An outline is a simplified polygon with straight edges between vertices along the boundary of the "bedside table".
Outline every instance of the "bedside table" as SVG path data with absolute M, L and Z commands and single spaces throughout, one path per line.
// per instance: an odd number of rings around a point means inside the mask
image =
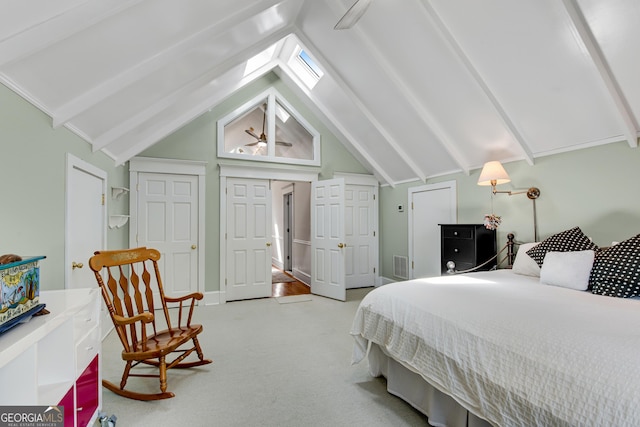
M 476 267 L 496 255 L 497 251 L 496 234 L 495 230 L 489 230 L 485 228 L 483 224 L 439 224 L 441 228 L 441 272 L 443 275 L 447 274 L 447 263 L 451 261 L 455 262 L 455 271 L 463 271 Z M 489 270 L 497 265 L 497 260 L 493 260 L 481 268 L 477 271 Z

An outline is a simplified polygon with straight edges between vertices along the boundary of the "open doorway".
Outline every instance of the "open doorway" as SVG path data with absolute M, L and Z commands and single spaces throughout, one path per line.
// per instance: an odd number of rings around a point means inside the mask
M 272 293 L 271 297 L 280 297 L 289 296 L 310 294 L 310 287 L 295 278 L 288 272 L 281 270 L 274 266 L 272 266 Z
M 272 297 L 288 296 L 306 294 L 310 293 L 311 254 L 310 247 L 310 191 L 311 187 L 310 182 L 300 182 L 271 180 L 272 198 L 272 244 L 271 248 L 272 264 Z

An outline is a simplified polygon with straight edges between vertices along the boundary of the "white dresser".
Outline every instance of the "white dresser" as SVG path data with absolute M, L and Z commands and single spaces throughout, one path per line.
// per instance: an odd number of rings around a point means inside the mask
M 0 405 L 64 405 L 65 426 L 86 427 L 94 422 L 102 402 L 100 363 L 101 351 L 99 289 L 86 289 L 44 291 L 40 292 L 40 302 L 45 304 L 50 314 L 32 317 L 30 321 L 16 326 L 0 336 L 0 377 L 4 381 L 0 390 Z

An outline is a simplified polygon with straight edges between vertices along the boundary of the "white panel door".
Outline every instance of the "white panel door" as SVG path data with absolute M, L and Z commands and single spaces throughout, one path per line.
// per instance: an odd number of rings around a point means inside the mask
M 370 186 L 347 184 L 345 190 L 345 272 L 347 289 L 371 286 L 375 286 L 375 272 L 377 253 L 377 241 L 375 221 L 375 210 L 374 187 Z
M 137 245 L 157 249 L 161 254 L 159 266 L 166 296 L 175 297 L 198 291 L 198 177 L 194 175 L 142 173 L 138 174 L 138 222 Z
M 271 269 L 271 219 L 272 205 L 270 184 L 269 180 L 228 178 L 226 190 L 227 194 L 226 269 L 226 300 L 229 301 L 268 297 L 272 294 Z
M 97 287 L 95 276 L 88 266 L 88 261 L 95 251 L 105 249 L 106 217 L 106 206 L 105 197 L 107 173 L 75 157 L 68 155 L 67 160 L 66 221 L 66 288 L 77 289 L 75 288 Z
M 409 235 L 410 243 L 411 278 L 438 276 L 441 274 L 441 241 L 439 224 L 456 224 L 456 197 L 455 184 L 444 183 L 425 186 L 421 191 L 417 189 L 410 193 L 411 210 L 409 223 L 411 228 Z
M 339 178 L 329 180 L 313 182 L 311 200 L 311 243 L 312 247 L 311 280 L 311 293 L 343 301 L 346 301 L 345 272 L 345 234 L 344 229 L 345 207 L 344 199 L 345 191 L 344 179 Z

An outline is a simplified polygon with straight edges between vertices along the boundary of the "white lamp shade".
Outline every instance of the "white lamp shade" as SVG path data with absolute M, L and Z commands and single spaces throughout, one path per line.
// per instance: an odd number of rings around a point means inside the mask
M 491 161 L 484 164 L 483 168 L 479 177 L 477 185 L 486 186 L 492 185 L 492 181 L 494 181 L 493 184 L 497 185 L 506 183 L 510 182 L 510 178 L 502 165 L 499 161 Z

